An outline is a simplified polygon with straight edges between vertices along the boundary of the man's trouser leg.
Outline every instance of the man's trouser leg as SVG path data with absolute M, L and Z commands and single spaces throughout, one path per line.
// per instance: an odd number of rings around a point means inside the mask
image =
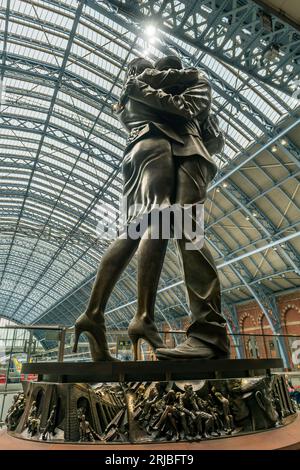
M 198 339 L 217 350 L 229 352 L 229 345 L 227 336 L 225 319 L 221 314 L 221 306 L 220 283 L 216 266 L 207 244 L 201 240 L 203 233 L 203 225 L 200 220 L 195 221 L 195 206 L 191 212 L 190 207 L 198 203 L 203 204 L 206 197 L 207 179 L 207 171 L 204 159 L 199 157 L 187 157 L 178 159 L 176 202 L 182 207 L 186 206 L 189 211 L 188 221 L 191 213 L 194 220 L 193 229 L 199 229 L 200 238 L 190 233 L 190 229 L 183 228 L 182 239 L 176 240 L 179 251 L 189 304 L 192 315 L 192 323 L 187 331 L 187 335 Z

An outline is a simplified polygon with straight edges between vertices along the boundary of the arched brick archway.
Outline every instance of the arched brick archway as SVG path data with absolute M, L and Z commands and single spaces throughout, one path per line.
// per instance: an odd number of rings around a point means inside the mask
M 264 336 L 263 335 L 263 340 L 265 355 L 265 357 L 271 358 L 280 357 L 280 353 L 276 338 L 268 320 L 266 316 L 263 314 L 260 319 L 262 332 Z
M 294 305 L 293 305 L 286 307 L 284 314 L 283 322 L 284 330 L 287 335 L 295 335 L 300 336 L 300 312 L 298 308 Z
M 256 340 L 259 353 L 259 358 L 267 358 L 268 356 L 266 347 L 265 343 L 264 332 L 264 327 L 267 327 L 268 321 L 266 324 L 265 320 L 266 318 L 264 313 L 261 313 L 257 318 L 257 336 Z
M 239 322 L 241 331 L 243 334 L 243 342 L 245 354 L 245 358 L 253 358 L 257 357 L 257 353 L 255 341 L 253 337 L 257 329 L 257 325 L 253 316 L 249 313 L 245 313 L 241 315 Z
M 252 334 L 253 329 L 255 329 L 257 325 L 256 326 L 255 318 L 250 313 L 246 312 L 241 315 L 239 320 L 240 328 L 243 334 Z
M 284 335 L 295 335 L 300 337 L 300 310 L 296 305 L 291 303 L 284 308 L 281 313 L 281 323 Z M 292 358 L 292 344 L 295 339 L 290 336 L 286 336 L 285 341 L 288 352 L 289 358 L 291 364 L 293 363 Z

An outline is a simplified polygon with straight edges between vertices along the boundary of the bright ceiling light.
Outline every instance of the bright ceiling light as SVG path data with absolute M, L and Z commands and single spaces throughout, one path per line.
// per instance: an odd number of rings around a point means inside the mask
M 280 139 L 282 140 L 280 141 L 282 145 L 285 145 L 283 146 L 287 145 L 287 140 L 283 138 L 284 139 Z
M 150 24 L 146 26 L 144 32 L 145 30 L 145 34 L 149 37 L 151 37 L 151 38 L 155 36 L 157 32 L 157 29 L 155 25 L 151 24 Z

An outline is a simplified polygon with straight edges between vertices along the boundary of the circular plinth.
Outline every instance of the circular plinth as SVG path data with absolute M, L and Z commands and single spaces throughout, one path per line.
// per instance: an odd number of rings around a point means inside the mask
M 258 433 L 218 439 L 208 440 L 201 442 L 162 443 L 136 444 L 112 444 L 106 445 L 96 444 L 73 444 L 41 442 L 32 441 L 15 438 L 4 430 L 0 430 L 0 450 L 101 450 L 109 451 L 114 450 L 194 450 L 280 450 L 300 450 L 300 414 L 289 417 L 290 423 L 285 426 L 263 432 L 263 439 L 262 433 Z
M 203 380 L 182 380 L 182 369 L 176 370 L 168 364 L 166 368 L 160 369 L 160 363 L 155 364 L 151 373 L 155 374 L 156 381 L 145 380 L 145 364 L 134 363 L 130 375 L 140 371 L 144 381 L 115 382 L 120 373 L 124 378 L 124 370 L 115 370 L 111 364 L 87 364 L 86 369 L 91 369 L 89 373 L 110 375 L 112 382 L 87 383 L 69 382 L 75 375 L 80 379 L 88 373 L 80 364 L 61 364 L 61 370 L 56 371 L 58 382 L 51 382 L 53 364 L 34 365 L 39 368 L 39 381 L 23 383 L 24 392 L 17 395 L 6 417 L 7 426 L 13 436 L 38 443 L 42 440 L 55 445 L 80 442 L 80 446 L 90 444 L 99 446 L 116 444 L 127 445 L 137 444 L 147 446 L 151 443 L 159 445 L 174 443 L 175 447 L 186 443 L 218 440 L 229 437 L 236 438 L 253 432 L 257 433 L 283 426 L 291 421 L 285 421 L 295 413 L 296 408 L 289 396 L 284 376 L 278 375 L 271 375 L 267 368 L 271 361 L 250 361 L 253 369 L 245 370 L 245 365 L 237 361 L 219 361 L 217 373 L 221 375 L 232 374 L 232 378 L 221 377 Z M 170 377 L 181 380 L 157 381 L 158 376 L 165 373 Z M 190 367 L 195 366 L 195 361 L 183 361 Z M 209 364 L 200 364 L 199 368 L 206 369 Z M 196 369 L 196 375 L 208 372 Z M 258 373 L 257 377 L 253 376 L 254 370 Z M 243 371 L 242 378 L 237 377 Z

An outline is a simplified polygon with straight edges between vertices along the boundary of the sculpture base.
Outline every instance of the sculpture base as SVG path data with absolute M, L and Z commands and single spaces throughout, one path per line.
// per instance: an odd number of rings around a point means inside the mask
M 38 441 L 91 443 L 101 445 L 109 443 L 135 443 L 194 442 L 239 436 L 285 425 L 287 419 L 295 413 L 295 405 L 290 399 L 284 376 L 271 374 L 271 367 L 283 367 L 280 359 L 260 361 L 177 361 L 146 363 L 84 363 L 76 364 L 66 363 L 26 364 L 23 368 L 24 373 L 37 373 L 41 381 L 24 383 L 24 393 L 16 399 L 7 416 L 7 426 L 16 437 Z M 76 377 L 81 383 L 69 382 Z M 177 369 L 173 366 L 178 362 L 182 365 Z M 88 378 L 90 383 L 84 383 L 83 378 Z M 128 381 L 129 377 L 140 379 Z M 102 378 L 111 378 L 109 383 Z M 55 375 L 57 382 L 51 382 Z M 246 363 L 252 368 L 247 370 Z
M 123 451 L 158 451 L 162 452 L 175 451 L 199 451 L 203 450 L 214 451 L 242 450 L 246 451 L 261 450 L 267 451 L 280 450 L 300 450 L 300 415 L 295 414 L 287 422 L 285 426 L 270 430 L 265 431 L 263 434 L 257 433 L 238 435 L 231 439 L 222 439 L 204 440 L 200 442 L 171 442 L 165 443 L 129 444 L 125 443 L 121 445 L 118 443 L 107 446 L 100 443 L 96 445 L 91 443 L 67 443 L 41 442 L 15 438 L 14 433 L 8 433 L 5 429 L 0 430 L 0 450 L 24 450 L 53 451 L 57 450 L 74 451 L 78 450 L 97 451 L 118 451 L 121 456 Z

